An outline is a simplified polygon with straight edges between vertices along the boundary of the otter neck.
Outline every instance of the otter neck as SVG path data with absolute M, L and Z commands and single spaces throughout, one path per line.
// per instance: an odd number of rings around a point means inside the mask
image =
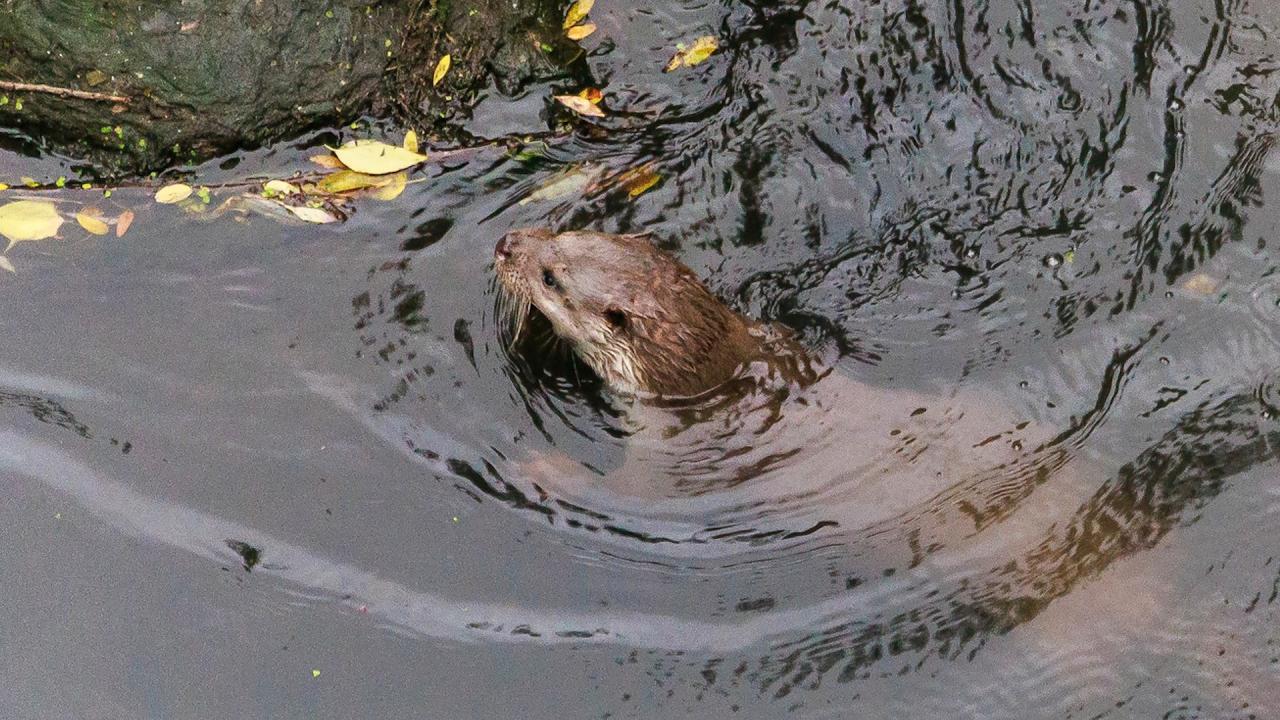
M 629 341 L 631 353 L 638 359 L 640 389 L 645 392 L 669 396 L 693 396 L 714 388 L 730 380 L 741 366 L 762 356 L 760 339 L 750 331 L 755 324 L 718 302 L 699 305 L 698 312 L 683 314 L 679 319 L 658 317 L 636 319 L 637 327 Z

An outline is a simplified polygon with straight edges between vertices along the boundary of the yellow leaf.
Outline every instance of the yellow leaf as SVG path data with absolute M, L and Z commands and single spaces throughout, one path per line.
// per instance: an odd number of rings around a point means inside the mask
M 390 179 L 375 190 L 372 194 L 374 198 L 384 201 L 389 201 L 394 199 L 403 193 L 407 185 L 408 175 L 406 172 L 400 172 L 390 177 Z
M 433 86 L 437 86 L 445 76 L 451 67 L 451 55 L 445 54 L 438 62 L 433 73 L 433 77 L 432 82 Z
M 684 54 L 684 64 L 687 66 L 692 66 L 702 62 L 718 49 L 718 40 L 713 36 L 702 36 L 695 40 L 693 44 Z
M 308 158 L 311 162 L 322 167 L 337 169 L 345 167 L 339 159 L 332 155 L 316 155 Z
M 317 184 L 317 191 L 333 194 L 374 187 L 380 187 L 390 182 L 389 178 L 360 173 L 350 170 L 343 170 L 327 175 L 319 180 Z
M 586 17 L 594 5 L 594 0 L 577 0 L 570 6 L 563 24 L 563 29 L 568 29 L 576 25 Z
M 323 209 L 318 208 L 287 206 L 287 209 L 299 218 L 309 223 L 322 224 L 337 222 L 337 218 Z
M 285 181 L 276 179 L 268 181 L 264 186 L 264 190 L 287 195 L 299 193 L 298 188 L 294 185 Z
M 594 105 L 599 104 L 602 100 L 603 96 L 602 91 L 596 88 L 586 88 L 578 93 L 578 96 L 586 100 Z
M 681 46 L 665 67 L 663 72 L 670 72 L 682 66 L 692 66 L 703 62 L 718 49 L 718 40 L 713 36 L 703 36 L 696 39 L 690 47 L 686 48 Z
M 596 31 L 597 27 L 594 23 L 585 23 L 580 25 L 576 25 L 568 29 L 566 33 L 568 39 L 576 41 L 586 38 Z
M 171 204 L 179 202 L 189 197 L 192 193 L 192 188 L 186 184 L 180 183 L 175 183 L 163 187 L 158 190 L 155 195 L 155 201 L 162 204 Z
M 8 258 L 4 255 L 0 255 L 0 269 L 16 274 L 16 269 Z
M 109 231 L 109 226 L 102 219 L 102 212 L 97 208 L 89 207 L 83 209 L 76 214 L 75 218 L 79 225 L 87 231 L 95 235 L 106 235 Z
M 588 99 L 577 95 L 558 95 L 553 98 L 579 115 L 594 117 L 605 117 L 605 113 Z
M 419 144 L 417 135 L 415 131 L 411 129 L 406 134 L 403 141 L 402 146 L 410 152 L 417 153 L 419 150 Z
M 0 191 L 7 190 L 10 186 L 4 183 L 0 183 Z
M 122 237 L 127 231 L 131 225 L 134 219 L 134 212 L 127 210 L 120 214 L 116 222 L 116 229 L 115 234 L 117 238 Z
M 63 222 L 63 218 L 58 213 L 54 204 L 46 201 L 22 200 L 0 206 L 0 234 L 9 240 L 9 249 L 18 242 L 42 240 L 54 236 Z
M 346 167 L 357 172 L 375 175 L 387 174 L 404 170 L 426 160 L 427 156 L 374 140 L 356 140 L 332 150 Z
M 40 186 L 40 183 L 30 177 L 24 176 L 19 179 L 26 187 L 32 188 L 36 188 Z

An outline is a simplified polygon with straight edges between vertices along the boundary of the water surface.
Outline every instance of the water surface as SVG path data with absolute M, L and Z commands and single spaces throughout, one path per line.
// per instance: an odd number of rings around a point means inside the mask
M 151 203 L 149 189 L 118 189 L 107 204 L 139 213 L 125 238 L 88 238 L 68 227 L 61 242 L 23 244 L 9 253 L 19 273 L 0 280 L 6 348 L 0 355 L 0 464 L 14 497 L 0 511 L 12 541 L 1 555 L 3 715 L 14 718 L 686 717 L 1261 718 L 1280 716 L 1279 562 L 1280 277 L 1275 252 L 1280 165 L 1275 154 L 1279 13 L 1266 3 L 840 2 L 597 4 L 588 65 L 611 113 L 594 131 L 554 132 L 545 98 L 575 84 L 483 100 L 468 128 L 476 136 L 538 135 L 546 149 L 534 157 L 497 150 L 423 169 L 395 203 L 364 202 L 342 226 L 289 226 L 260 217 L 201 217 Z M 865 492 L 860 446 L 824 469 L 787 455 L 763 477 L 656 500 L 537 483 L 529 459 L 561 455 L 587 480 L 625 461 L 627 416 L 572 363 L 503 347 L 494 315 L 492 244 L 508 228 L 531 225 L 652 233 L 738 309 L 794 329 L 845 379 L 962 412 L 1020 450 L 1017 461 L 922 478 L 896 465 L 902 491 Z M 196 168 L 200 182 L 291 171 L 343 129 Z M 651 162 L 664 182 L 635 199 L 616 188 L 519 203 L 569 168 L 608 175 Z M 698 67 L 661 73 L 674 45 L 710 32 L 723 50 Z M 60 174 L 59 159 L 0 153 L 3 176 Z M 761 440 L 764 451 L 801 446 L 784 432 Z M 823 411 L 855 420 L 861 408 L 833 402 Z

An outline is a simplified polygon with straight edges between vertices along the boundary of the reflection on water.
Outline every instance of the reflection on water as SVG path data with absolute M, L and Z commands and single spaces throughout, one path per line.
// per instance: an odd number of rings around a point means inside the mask
M 196 221 L 142 202 L 129 238 L 21 247 L 20 273 L 3 283 L 9 341 L 0 369 L 0 465 L 17 490 L 3 520 L 14 529 L 0 598 L 15 616 L 1 633 L 15 717 L 118 716 L 751 717 L 1207 717 L 1280 717 L 1275 671 L 1278 391 L 1280 293 L 1275 255 L 1277 11 L 1263 3 L 834 2 L 597 5 L 587 61 L 612 113 L 594 130 L 552 135 L 528 99 L 487 98 L 470 129 L 521 127 L 544 136 L 545 152 L 485 155 L 429 167 L 395 204 L 363 206 L 342 228 L 286 228 L 261 219 Z M 654 408 L 609 396 L 581 365 L 534 329 L 509 348 L 496 316 L 490 249 L 507 228 L 532 225 L 652 233 L 738 309 L 796 330 L 830 373 L 808 388 L 753 387 L 688 408 Z M 601 185 L 567 197 L 521 202 L 561 171 L 588 163 L 605 175 L 652 163 L 664 180 L 638 197 Z M 673 46 L 710 31 L 723 49 L 698 67 L 662 73 Z M 309 151 L 284 145 L 239 162 L 289 165 Z M 234 542 L 262 552 L 247 575 Z

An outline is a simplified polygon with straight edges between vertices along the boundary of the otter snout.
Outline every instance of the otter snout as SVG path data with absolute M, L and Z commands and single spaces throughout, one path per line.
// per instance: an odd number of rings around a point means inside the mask
M 503 260 L 509 259 L 523 245 L 551 238 L 555 235 L 546 229 L 534 228 L 518 228 L 508 232 L 499 239 L 494 249 L 494 255 L 496 259 Z

